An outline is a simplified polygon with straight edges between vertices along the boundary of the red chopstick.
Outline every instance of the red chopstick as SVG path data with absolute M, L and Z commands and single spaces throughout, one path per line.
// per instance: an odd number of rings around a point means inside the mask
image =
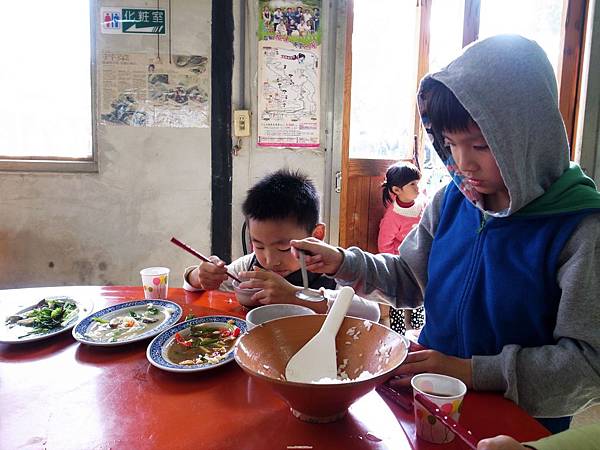
M 420 393 L 416 393 L 414 398 L 445 426 L 463 440 L 468 447 L 474 450 L 476 450 L 479 439 L 474 436 L 471 431 L 462 426 L 448 415 L 442 412 L 438 406 Z
M 411 399 L 406 397 L 401 394 L 396 390 L 386 384 L 381 384 L 375 389 L 378 393 L 384 396 L 400 407 L 406 411 L 411 411 L 413 408 L 413 404 Z
M 185 250 L 203 261 L 213 264 L 209 259 L 197 251 L 186 244 L 180 241 L 174 237 L 172 237 L 171 242 Z M 227 275 L 231 278 L 240 283 L 242 282 L 240 279 L 228 271 L 227 270 Z

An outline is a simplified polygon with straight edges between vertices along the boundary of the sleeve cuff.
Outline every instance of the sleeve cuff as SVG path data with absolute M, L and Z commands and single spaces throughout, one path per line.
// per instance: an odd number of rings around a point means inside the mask
M 187 291 L 194 292 L 202 291 L 202 289 L 192 286 L 189 282 L 189 277 L 190 273 L 198 266 L 190 266 L 185 269 L 183 279 L 183 289 Z
M 507 389 L 507 383 L 502 372 L 502 354 L 490 356 L 472 356 L 472 366 L 473 388 L 477 390 L 504 391 Z
M 344 283 L 344 280 L 350 280 L 356 275 L 350 270 L 356 265 L 352 263 L 356 256 L 354 253 L 340 247 L 336 248 L 342 253 L 343 257 L 342 263 L 335 274 L 331 277 L 339 280 L 341 285 L 352 284 L 350 283 Z

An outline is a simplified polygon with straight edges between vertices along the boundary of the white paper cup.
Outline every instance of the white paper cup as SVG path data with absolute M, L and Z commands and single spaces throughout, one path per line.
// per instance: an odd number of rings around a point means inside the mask
M 168 280 L 170 269 L 163 267 L 151 267 L 140 270 L 140 274 L 142 279 L 142 284 L 144 291 L 145 299 L 167 299 L 168 287 Z
M 267 304 L 253 309 L 247 313 L 246 318 L 248 331 L 257 326 L 268 321 L 284 317 L 303 315 L 309 315 L 316 314 L 314 311 L 307 307 L 293 304 Z
M 462 402 L 467 390 L 466 385 L 460 380 L 449 376 L 437 374 L 425 373 L 416 375 L 412 378 L 411 383 L 413 390 L 413 396 L 420 393 L 439 407 L 442 412 L 458 422 L 462 406 Z M 449 430 L 438 420 L 423 406 L 419 402 L 413 398 L 417 437 L 433 443 L 440 444 L 451 442 L 456 435 Z

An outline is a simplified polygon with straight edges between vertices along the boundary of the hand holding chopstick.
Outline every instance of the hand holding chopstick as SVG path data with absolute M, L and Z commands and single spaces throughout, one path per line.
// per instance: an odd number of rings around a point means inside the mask
M 174 237 L 172 237 L 171 242 L 188 252 L 195 256 L 203 261 L 214 264 L 211 260 L 186 244 L 180 241 Z M 227 271 L 227 275 L 231 278 L 240 283 L 243 282 L 239 278 Z

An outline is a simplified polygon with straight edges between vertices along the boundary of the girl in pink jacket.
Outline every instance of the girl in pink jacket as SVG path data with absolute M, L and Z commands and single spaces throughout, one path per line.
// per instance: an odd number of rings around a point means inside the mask
M 378 252 L 383 253 L 399 254 L 398 248 L 405 237 L 419 221 L 426 204 L 425 196 L 419 194 L 418 183 L 421 177 L 419 169 L 411 163 L 399 162 L 389 167 L 386 173 L 386 178 L 382 185 L 382 197 L 384 205 L 387 209 L 380 223 L 378 239 Z
M 378 249 L 380 253 L 399 254 L 399 246 L 409 232 L 417 225 L 426 206 L 426 197 L 419 194 L 418 184 L 421 178 L 421 174 L 418 168 L 411 163 L 399 162 L 389 167 L 386 173 L 386 178 L 382 185 L 382 198 L 386 211 L 380 223 L 378 239 Z M 422 308 L 417 309 L 410 314 L 405 315 L 402 310 L 392 308 L 389 313 L 391 329 L 404 334 L 407 329 L 420 328 L 424 323 Z M 386 311 L 382 311 L 382 316 L 386 317 Z

